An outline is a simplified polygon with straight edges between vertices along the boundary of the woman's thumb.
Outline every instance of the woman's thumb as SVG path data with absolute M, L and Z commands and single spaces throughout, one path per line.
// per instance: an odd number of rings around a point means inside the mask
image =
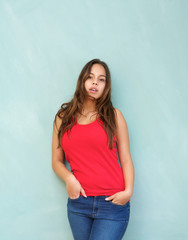
M 81 192 L 84 197 L 87 197 L 85 192 L 83 188 L 81 186 Z

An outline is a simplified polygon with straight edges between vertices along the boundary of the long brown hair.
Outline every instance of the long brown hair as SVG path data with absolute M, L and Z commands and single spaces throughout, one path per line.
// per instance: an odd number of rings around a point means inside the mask
M 63 120 L 58 130 L 58 137 L 59 143 L 58 148 L 61 147 L 61 139 L 65 131 L 67 131 L 67 135 L 73 126 L 75 122 L 77 113 L 83 115 L 82 111 L 84 100 L 86 96 L 96 101 L 96 106 L 97 116 L 102 120 L 104 129 L 109 137 L 108 148 L 110 145 L 110 149 L 112 149 L 113 143 L 113 137 L 116 133 L 115 110 L 111 101 L 111 77 L 109 68 L 105 62 L 98 59 L 93 59 L 86 64 L 81 71 L 77 81 L 77 86 L 73 98 L 70 102 L 63 103 L 58 111 L 55 116 L 54 122 L 56 125 L 56 118 L 57 116 Z M 93 64 L 98 64 L 102 65 L 105 69 L 106 73 L 106 83 L 105 88 L 103 94 L 100 98 L 96 99 L 93 97 L 88 95 L 86 90 L 84 84 L 88 77 L 90 73 L 91 68 Z

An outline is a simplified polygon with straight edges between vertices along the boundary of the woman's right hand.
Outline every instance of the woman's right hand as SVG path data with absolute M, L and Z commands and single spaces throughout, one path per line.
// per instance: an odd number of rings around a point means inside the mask
M 79 182 L 73 174 L 69 176 L 66 181 L 66 186 L 67 192 L 69 196 L 71 199 L 75 199 L 79 197 L 81 192 L 83 196 L 86 197 L 87 197 L 84 190 Z

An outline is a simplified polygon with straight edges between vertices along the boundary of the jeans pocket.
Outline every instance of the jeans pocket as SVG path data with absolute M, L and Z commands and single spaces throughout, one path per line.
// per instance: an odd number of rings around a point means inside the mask
M 71 201 L 75 201 L 79 199 L 80 199 L 81 195 L 79 195 L 79 197 L 73 199 L 69 197 L 69 198 Z
M 113 202 L 111 201 L 113 200 L 109 201 L 110 203 L 116 206 L 124 207 L 128 205 L 129 204 L 129 200 L 126 204 L 123 205 L 117 204 Z

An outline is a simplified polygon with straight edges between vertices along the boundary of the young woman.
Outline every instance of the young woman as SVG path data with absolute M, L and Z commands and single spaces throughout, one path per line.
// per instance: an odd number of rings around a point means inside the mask
M 71 229 L 75 240 L 117 240 L 122 239 L 128 225 L 130 213 L 130 199 L 133 193 L 134 177 L 134 168 L 130 153 L 128 131 L 127 124 L 120 110 L 113 107 L 111 100 L 111 78 L 109 69 L 106 63 L 98 59 L 93 59 L 84 66 L 79 76 L 75 93 L 73 98 L 70 102 L 62 104 L 55 117 L 53 128 L 52 151 L 52 167 L 54 171 L 59 177 L 65 181 L 68 195 L 67 208 L 67 214 Z M 64 158 L 70 163 L 71 173 L 64 164 Z

